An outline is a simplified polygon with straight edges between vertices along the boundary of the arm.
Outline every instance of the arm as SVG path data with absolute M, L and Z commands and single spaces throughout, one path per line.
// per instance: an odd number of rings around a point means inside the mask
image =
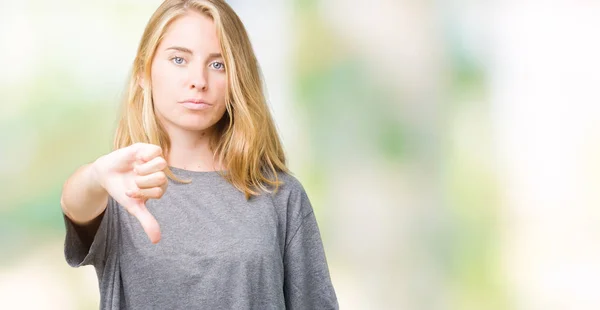
M 108 193 L 100 184 L 96 175 L 94 164 L 87 164 L 79 168 L 64 184 L 61 199 L 61 207 L 64 214 L 74 223 L 78 233 L 84 242 L 89 245 L 92 241 L 97 230 L 103 214 L 107 206 L 108 198 Z
M 287 309 L 339 309 L 336 294 L 332 284 L 322 242 L 316 220 L 313 211 L 304 218 L 302 224 L 293 238 L 286 248 L 284 259 L 285 277 L 284 286 L 284 291 Z
M 167 166 L 167 162 L 162 156 L 162 148 L 156 145 L 141 143 L 138 143 L 119 149 L 100 157 L 92 163 L 82 166 L 65 182 L 61 198 L 61 206 L 66 218 L 84 241 L 91 238 L 93 240 L 109 202 L 113 200 L 137 218 L 153 243 L 157 243 L 160 239 L 160 228 L 154 217 L 148 211 L 145 205 L 147 199 L 160 199 L 167 188 L 167 177 L 163 171 Z
M 153 243 L 160 241 L 160 230 L 157 222 L 144 205 L 148 198 L 159 199 L 167 188 L 167 178 L 162 170 L 167 166 L 166 161 L 161 157 L 162 149 L 158 146 L 149 144 L 137 143 L 130 146 L 119 149 L 100 157 L 92 163 L 80 167 L 64 184 L 60 202 L 66 227 L 65 246 L 65 257 L 70 266 L 76 267 L 94 264 L 102 265 L 107 254 L 114 242 L 114 233 L 118 226 L 118 208 L 122 207 L 137 218 Z

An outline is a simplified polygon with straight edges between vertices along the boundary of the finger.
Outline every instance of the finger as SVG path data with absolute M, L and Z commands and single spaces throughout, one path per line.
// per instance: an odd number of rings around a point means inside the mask
M 130 190 L 125 193 L 129 197 L 139 199 L 157 199 L 161 198 L 165 191 L 166 190 L 162 187 L 154 187 L 150 188 L 135 190 Z
M 155 172 L 164 170 L 167 166 L 167 162 L 166 161 L 163 157 L 159 156 L 158 156 L 146 162 L 136 163 L 134 166 L 134 170 L 139 176 L 148 175 Z
M 159 146 L 151 144 L 147 144 L 143 147 L 138 149 L 136 153 L 136 159 L 143 161 L 141 162 L 146 162 L 162 154 L 162 148 Z
M 139 189 L 144 189 L 156 187 L 160 187 L 165 183 L 167 182 L 167 178 L 164 172 L 160 171 L 150 174 L 151 175 L 137 176 L 134 179 L 134 180 Z
M 126 147 L 122 148 L 114 152 L 117 154 L 116 159 L 117 164 L 118 162 L 118 167 L 124 169 L 129 168 L 135 163 L 138 149 L 143 147 L 143 143 L 136 143 Z M 109 163 L 111 161 L 115 161 L 114 157 L 112 160 L 109 159 Z
M 133 216 L 137 218 L 145 232 L 148 236 L 151 242 L 155 244 L 159 242 L 161 238 L 160 226 L 152 214 L 149 212 L 144 203 L 139 203 L 141 204 L 130 206 L 128 209 Z
M 141 150 L 146 147 L 147 144 L 138 142 L 130 145 L 128 147 L 121 149 L 121 150 L 126 158 L 132 161 L 136 161 L 137 157 L 138 157 L 138 153 L 141 153 Z

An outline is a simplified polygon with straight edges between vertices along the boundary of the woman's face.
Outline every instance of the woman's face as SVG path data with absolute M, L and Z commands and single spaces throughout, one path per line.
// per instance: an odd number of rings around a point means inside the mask
M 225 99 L 227 82 L 224 63 L 221 53 L 219 41 L 214 23 L 210 17 L 191 11 L 174 21 L 169 27 L 157 49 L 151 65 L 151 78 L 152 96 L 156 115 L 168 132 L 178 131 L 182 129 L 188 131 L 202 131 L 210 128 L 222 118 L 226 110 Z

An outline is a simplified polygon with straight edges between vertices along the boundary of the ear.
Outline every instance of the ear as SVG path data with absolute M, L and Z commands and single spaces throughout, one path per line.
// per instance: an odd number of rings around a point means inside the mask
M 143 77 L 139 76 L 137 78 L 137 83 L 140 87 L 140 88 L 144 89 L 144 83 L 145 81 Z

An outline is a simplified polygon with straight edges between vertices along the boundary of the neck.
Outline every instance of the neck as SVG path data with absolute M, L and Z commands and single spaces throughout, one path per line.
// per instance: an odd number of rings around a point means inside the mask
M 168 165 L 172 167 L 193 171 L 211 171 L 222 170 L 221 165 L 214 160 L 213 156 L 214 152 L 210 148 L 209 144 L 213 132 L 209 128 L 208 130 L 192 132 L 188 131 L 170 132 L 169 135 L 171 146 L 167 156 Z

